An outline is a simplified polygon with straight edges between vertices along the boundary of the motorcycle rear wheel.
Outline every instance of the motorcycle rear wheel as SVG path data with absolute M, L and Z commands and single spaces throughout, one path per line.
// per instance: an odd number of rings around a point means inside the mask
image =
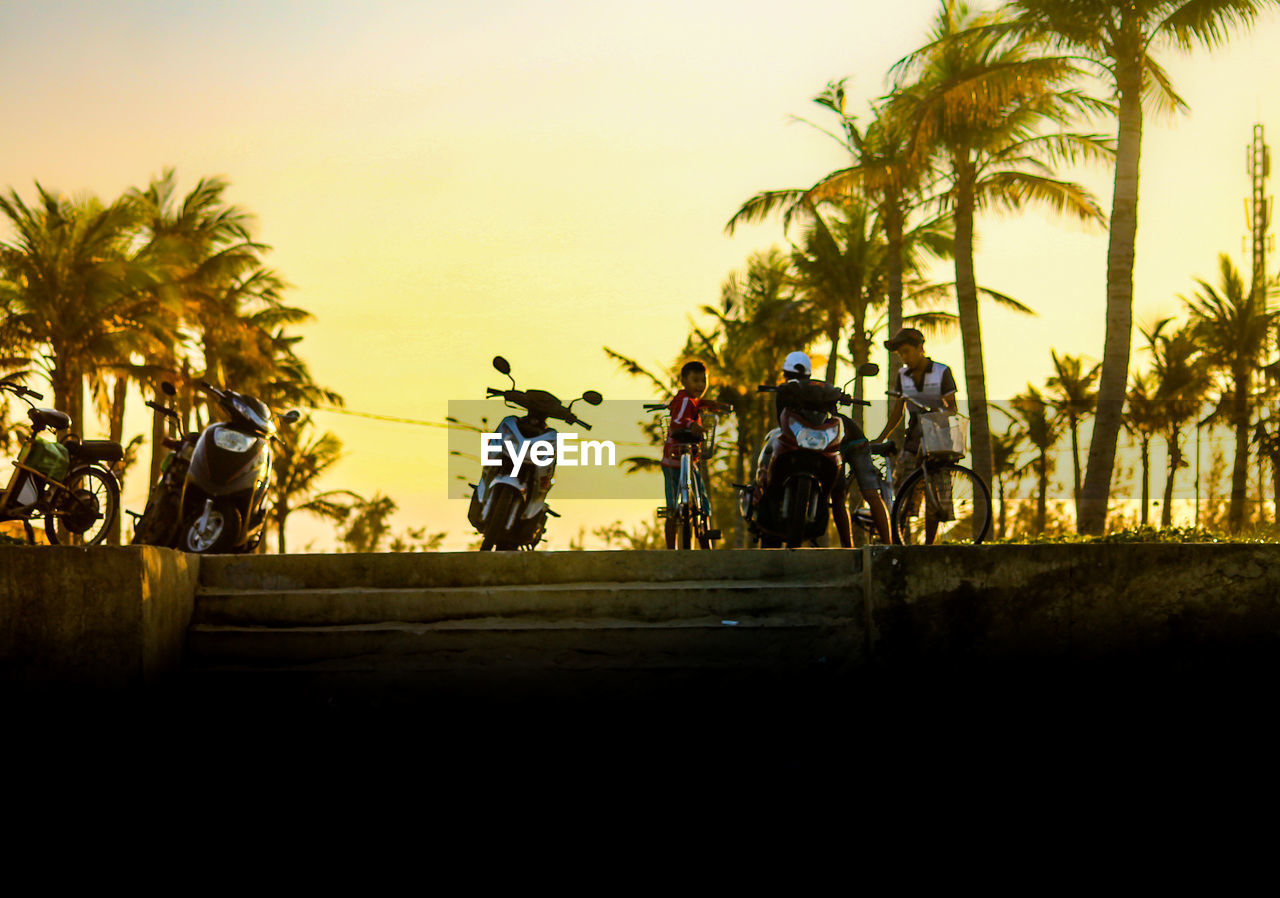
M 71 472 L 64 481 L 66 491 L 59 490 L 51 500 L 51 509 L 45 520 L 45 530 L 50 543 L 56 545 L 89 546 L 100 544 L 108 535 L 119 509 L 119 492 L 113 477 L 95 467 L 84 467 Z

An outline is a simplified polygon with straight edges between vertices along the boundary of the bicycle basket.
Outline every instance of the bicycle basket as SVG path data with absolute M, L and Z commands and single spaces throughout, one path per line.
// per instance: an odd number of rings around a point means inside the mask
M 955 458 L 963 457 L 967 451 L 968 417 L 956 414 L 952 415 L 942 411 L 933 411 L 921 415 L 921 445 L 925 454 L 932 456 L 941 456 Z
M 704 459 L 709 459 L 715 454 L 715 441 L 718 416 L 710 412 L 701 412 L 700 421 L 705 433 L 700 456 Z

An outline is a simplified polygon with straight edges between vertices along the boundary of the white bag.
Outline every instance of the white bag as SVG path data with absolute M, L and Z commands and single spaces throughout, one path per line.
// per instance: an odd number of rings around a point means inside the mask
M 967 451 L 968 418 L 958 414 L 949 414 L 943 411 L 933 411 L 921 415 L 921 445 L 925 454 L 961 458 Z

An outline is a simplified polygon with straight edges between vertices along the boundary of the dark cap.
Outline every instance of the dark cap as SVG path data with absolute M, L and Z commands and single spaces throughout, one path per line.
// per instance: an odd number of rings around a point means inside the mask
M 907 327 L 903 327 L 893 337 L 888 340 L 884 341 L 884 346 L 890 350 L 895 350 L 900 346 L 906 344 L 911 344 L 917 346 L 922 346 L 925 341 L 924 335 L 918 329 Z

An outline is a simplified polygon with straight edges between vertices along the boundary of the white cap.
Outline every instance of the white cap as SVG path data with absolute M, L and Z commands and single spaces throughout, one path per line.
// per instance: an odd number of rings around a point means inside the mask
M 784 374 L 797 374 L 805 376 L 811 375 L 812 369 L 810 359 L 804 352 L 798 351 L 794 351 L 789 354 L 784 361 L 783 370 Z

